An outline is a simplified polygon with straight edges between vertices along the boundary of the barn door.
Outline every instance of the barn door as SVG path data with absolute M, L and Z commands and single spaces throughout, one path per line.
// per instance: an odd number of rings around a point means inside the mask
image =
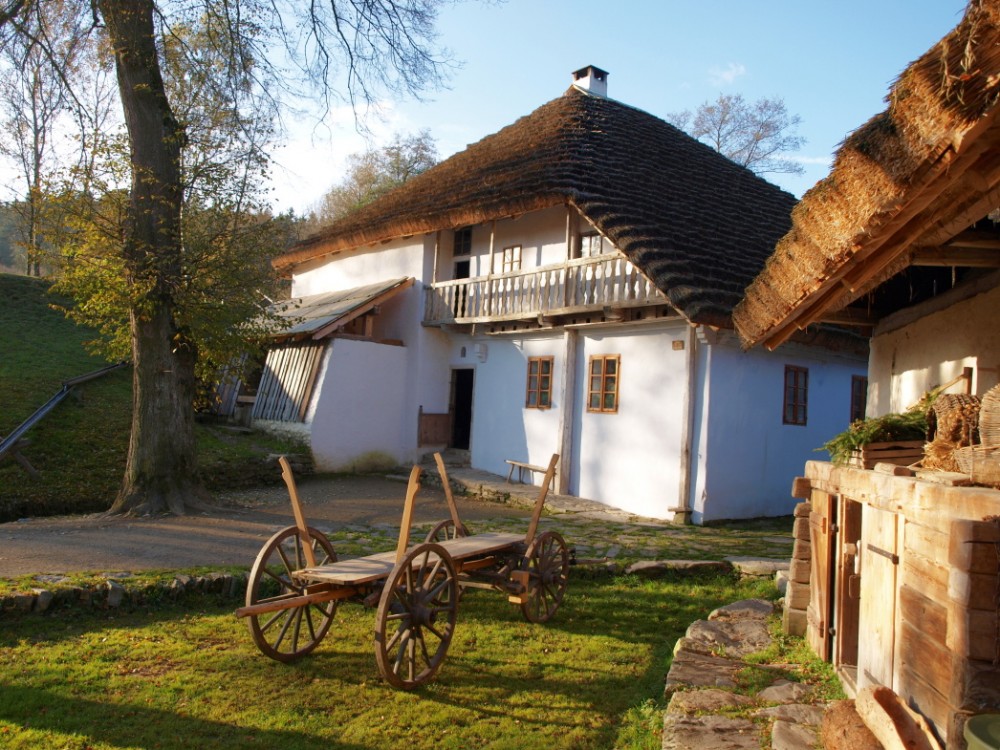
M 835 599 L 835 642 L 833 662 L 839 668 L 854 668 L 857 664 L 858 633 L 860 606 L 860 565 L 858 559 L 862 533 L 862 504 L 843 497 L 840 508 L 838 540 L 835 556 L 838 566 Z M 851 675 L 856 670 L 850 669 Z
M 897 515 L 865 504 L 863 510 L 860 557 L 861 593 L 859 620 L 858 666 L 858 688 L 882 685 L 893 688 L 893 666 L 897 571 L 899 561 L 897 542 Z
M 832 589 L 831 582 L 833 546 L 831 542 L 834 517 L 836 496 L 813 488 L 810 496 L 811 510 L 809 519 L 811 548 L 810 601 L 807 610 L 807 640 L 813 651 L 822 659 L 828 661 L 830 657 L 830 634 L 832 609 L 831 594 Z

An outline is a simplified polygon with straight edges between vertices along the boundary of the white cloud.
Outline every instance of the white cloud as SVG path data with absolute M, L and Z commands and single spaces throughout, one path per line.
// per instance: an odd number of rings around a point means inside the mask
M 738 78 L 746 74 L 746 68 L 743 64 L 735 63 L 729 63 L 724 69 L 714 65 L 709 71 L 709 80 L 712 86 L 719 86 L 730 85 Z
M 832 165 L 832 157 L 828 156 L 801 156 L 793 155 L 787 157 L 789 160 L 806 165 L 819 165 L 828 167 Z

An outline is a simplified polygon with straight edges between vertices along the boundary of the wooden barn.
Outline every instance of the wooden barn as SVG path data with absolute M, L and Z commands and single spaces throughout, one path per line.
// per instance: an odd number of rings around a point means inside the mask
M 777 348 L 796 332 L 822 322 L 853 326 L 871 336 L 867 414 L 871 417 L 903 411 L 925 392 L 965 375 L 970 399 L 1000 392 L 1000 269 L 1000 1 L 972 1 L 958 27 L 904 71 L 887 96 L 888 107 L 846 138 L 829 176 L 808 192 L 793 213 L 793 225 L 735 310 L 734 323 L 745 344 Z M 939 739 L 950 748 L 966 747 L 965 724 L 972 715 L 1000 712 L 1000 491 L 960 472 L 912 471 L 884 464 L 872 470 L 810 461 L 795 492 L 811 501 L 801 514 L 810 527 L 808 595 L 789 596 L 802 611 L 801 625 L 817 652 L 836 664 L 848 690 L 886 685 L 930 722 Z M 988 463 L 994 453 L 984 430 L 981 454 Z M 786 616 L 786 627 L 796 628 L 796 618 Z

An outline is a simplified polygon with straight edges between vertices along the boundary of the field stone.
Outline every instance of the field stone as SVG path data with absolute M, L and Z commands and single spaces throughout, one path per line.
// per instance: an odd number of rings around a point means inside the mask
M 694 650 L 712 654 L 721 648 L 730 658 L 739 658 L 761 651 L 773 642 L 766 622 L 762 620 L 716 620 L 710 621 L 700 620 L 691 624 L 686 633 L 686 639 Z
M 728 563 L 717 561 L 683 560 L 645 560 L 630 564 L 626 569 L 626 573 L 639 575 L 650 578 L 664 575 L 671 571 L 684 572 L 727 572 L 732 569 Z
M 112 608 L 118 608 L 121 604 L 124 598 L 126 592 L 124 587 L 115 581 L 109 581 L 106 583 L 107 591 L 107 607 Z
M 718 713 L 726 710 L 743 708 L 754 704 L 755 700 L 751 697 L 720 689 L 708 688 L 710 689 L 678 691 L 671 698 L 667 708 L 668 712 L 683 714 L 706 713 Z
M 55 598 L 53 593 L 46 589 L 32 589 L 35 596 L 35 612 L 44 612 L 49 609 Z
M 752 716 L 772 719 L 810 726 L 819 727 L 823 719 L 824 707 L 810 704 L 794 703 L 759 709 L 753 712 Z
M 761 691 L 757 696 L 761 700 L 770 703 L 784 704 L 799 703 L 807 700 L 811 697 L 812 691 L 809 687 L 800 683 L 788 681 L 783 681 Z
M 811 727 L 787 721 L 779 720 L 773 724 L 771 738 L 771 750 L 800 750 L 813 747 L 817 744 L 818 738 L 816 730 Z
M 741 575 L 755 577 L 770 577 L 780 570 L 789 570 L 790 562 L 785 559 L 739 556 L 728 556 L 724 559 L 732 564 Z
M 667 676 L 665 692 L 669 695 L 678 690 L 688 687 L 736 688 L 736 673 L 747 666 L 744 662 L 697 652 L 683 646 L 682 639 L 677 643 L 681 646 L 676 652 Z
M 664 720 L 662 750 L 760 750 L 761 744 L 760 731 L 753 722 L 743 719 L 712 715 L 695 717 L 679 714 L 666 713 Z
M 732 603 L 716 609 L 708 616 L 708 620 L 749 619 L 765 620 L 773 614 L 774 608 L 773 603 L 760 599 L 748 599 Z

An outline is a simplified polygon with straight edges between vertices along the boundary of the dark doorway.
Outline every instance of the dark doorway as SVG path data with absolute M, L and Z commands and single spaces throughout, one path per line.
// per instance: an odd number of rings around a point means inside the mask
M 472 413 L 474 369 L 454 369 L 452 373 L 451 400 L 452 426 L 452 438 L 450 447 L 462 450 L 468 450 L 470 446 Z
M 462 318 L 468 316 L 467 304 L 468 294 L 468 290 L 466 285 L 460 285 L 455 290 L 455 295 L 453 301 L 453 311 L 455 318 Z M 454 280 L 466 279 L 470 278 L 471 268 L 471 263 L 469 259 L 463 260 L 456 260 L 454 264 Z

